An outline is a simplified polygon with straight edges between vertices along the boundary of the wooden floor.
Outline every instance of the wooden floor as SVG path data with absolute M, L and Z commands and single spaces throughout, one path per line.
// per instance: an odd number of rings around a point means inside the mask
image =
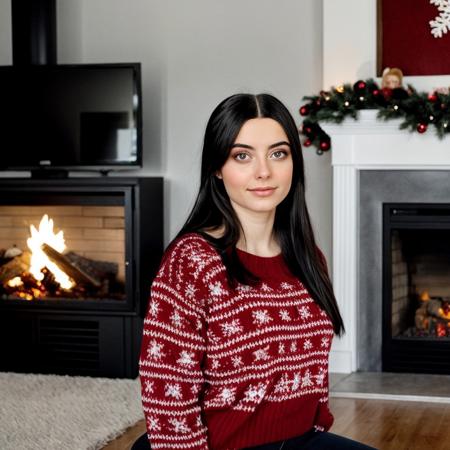
M 330 398 L 330 406 L 335 418 L 335 423 L 330 431 L 365 443 L 381 450 L 450 450 L 450 404 L 427 403 L 421 402 L 368 400 L 336 398 Z M 129 450 L 132 444 L 145 430 L 145 421 L 141 421 L 129 430 L 124 435 L 108 444 L 103 450 Z

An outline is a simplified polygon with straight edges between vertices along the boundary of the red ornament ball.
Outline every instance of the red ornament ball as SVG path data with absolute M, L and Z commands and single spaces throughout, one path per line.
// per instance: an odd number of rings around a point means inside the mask
M 309 107 L 307 105 L 303 105 L 299 110 L 299 111 L 302 116 L 304 116 L 308 115 L 309 111 Z
M 306 139 L 303 143 L 304 146 L 307 147 L 311 146 L 312 142 L 310 139 Z
M 427 124 L 423 123 L 419 123 L 417 126 L 417 131 L 422 134 L 423 132 L 424 134 L 427 130 Z
M 326 151 L 330 149 L 331 145 L 329 141 L 321 141 L 319 145 L 319 146 L 322 151 Z
M 366 88 L 366 83 L 363 81 L 359 81 L 357 85 L 358 89 L 361 89 L 362 90 Z
M 381 93 L 380 92 L 378 89 L 376 89 L 372 92 L 373 96 L 377 97 L 375 96 L 377 96 Z
M 306 126 L 307 127 L 303 126 L 302 130 L 303 134 L 309 135 L 310 133 L 311 135 L 312 129 L 310 127 Z
M 438 98 L 436 94 L 437 93 L 430 93 L 428 96 L 428 100 L 434 103 L 435 102 L 436 102 Z

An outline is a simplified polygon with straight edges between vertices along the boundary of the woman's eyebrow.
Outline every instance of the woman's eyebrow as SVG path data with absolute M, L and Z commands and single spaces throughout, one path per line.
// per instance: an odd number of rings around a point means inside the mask
M 251 146 L 246 144 L 234 143 L 231 148 L 240 147 L 240 148 L 244 148 L 252 150 L 256 150 Z M 287 145 L 285 146 L 291 147 L 289 143 L 285 141 L 280 141 L 269 146 L 268 148 L 270 149 L 283 145 Z

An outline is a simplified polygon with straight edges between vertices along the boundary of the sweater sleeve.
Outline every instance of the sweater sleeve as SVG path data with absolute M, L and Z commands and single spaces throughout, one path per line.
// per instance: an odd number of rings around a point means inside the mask
M 203 305 L 205 290 L 201 282 L 201 267 L 204 262 L 194 245 L 188 245 L 181 243 L 166 253 L 158 273 L 152 284 L 148 311 L 144 323 L 140 362 L 141 394 L 148 435 L 152 449 L 208 450 L 207 430 L 202 421 L 200 399 L 204 383 L 202 364 L 205 351 L 205 309 Z

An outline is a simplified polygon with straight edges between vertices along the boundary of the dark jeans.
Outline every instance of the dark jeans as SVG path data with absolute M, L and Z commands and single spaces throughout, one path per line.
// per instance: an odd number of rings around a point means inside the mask
M 363 444 L 356 441 L 327 432 L 320 432 L 310 431 L 301 436 L 282 441 L 249 448 L 243 450 L 377 450 L 372 447 Z
M 243 450 L 328 450 L 375 450 L 374 448 L 346 438 L 327 432 L 318 432 L 310 431 L 304 435 L 284 441 L 248 448 Z M 149 441 L 145 432 L 133 445 L 131 450 L 149 450 L 150 448 Z

